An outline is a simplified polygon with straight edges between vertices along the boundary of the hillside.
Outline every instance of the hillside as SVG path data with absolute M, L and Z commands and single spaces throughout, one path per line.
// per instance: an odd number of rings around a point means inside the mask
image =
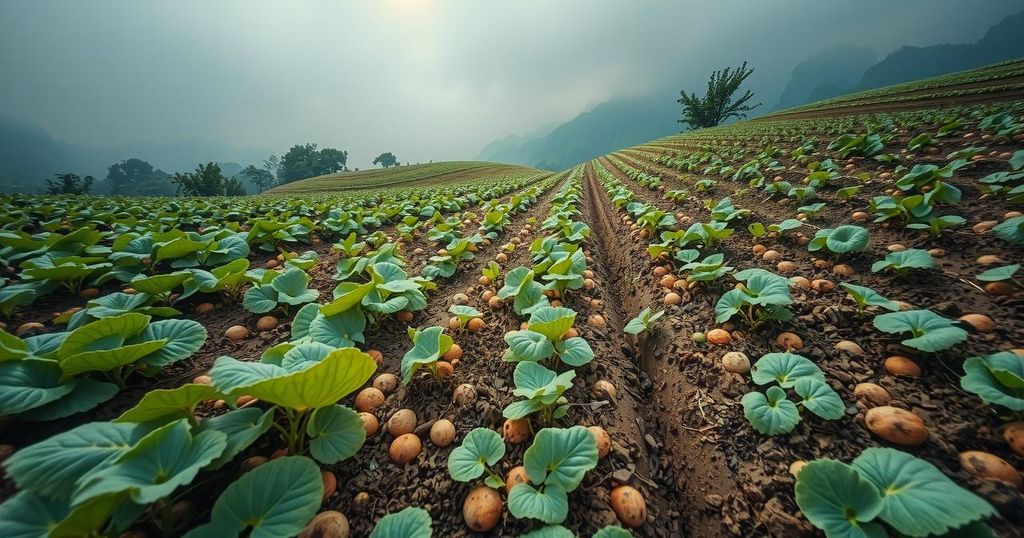
M 306 179 L 278 186 L 263 193 L 272 195 L 323 192 L 345 192 L 387 187 L 408 187 L 470 181 L 486 177 L 491 178 L 548 174 L 544 171 L 522 166 L 473 161 L 454 161 L 393 167 L 325 175 Z

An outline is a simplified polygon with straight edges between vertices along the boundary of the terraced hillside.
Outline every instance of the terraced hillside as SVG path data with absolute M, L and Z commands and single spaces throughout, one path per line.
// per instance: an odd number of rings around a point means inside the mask
M 289 194 L 338 192 L 399 186 L 407 187 L 433 185 L 490 177 L 498 177 L 512 175 L 528 175 L 541 173 L 541 171 L 527 167 L 474 161 L 456 161 L 393 167 L 325 175 L 289 183 L 270 190 L 265 194 Z
M 672 136 L 607 155 L 559 173 L 484 163 L 442 163 L 312 178 L 255 198 L 0 197 L 0 314 L 4 319 L 0 336 L 0 536 L 597 536 L 1020 536 L 1023 527 L 1024 283 L 1024 102 L 993 90 L 984 103 L 967 96 L 938 108 L 910 97 L 923 86 L 908 85 L 881 94 L 923 108 L 882 111 L 868 97 L 834 115 L 823 102 L 812 117 L 776 116 Z

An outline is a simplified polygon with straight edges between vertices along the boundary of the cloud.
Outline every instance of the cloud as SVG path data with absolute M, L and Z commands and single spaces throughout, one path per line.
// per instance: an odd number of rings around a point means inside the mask
M 11 0 L 0 5 L 0 113 L 24 117 L 47 128 L 55 137 L 92 145 L 197 137 L 282 150 L 305 140 L 349 150 L 355 166 L 366 166 L 379 152 L 394 151 L 404 162 L 469 158 L 491 140 L 571 118 L 589 107 L 615 96 L 660 93 L 671 99 L 681 86 L 699 89 L 710 70 L 749 59 L 758 70 L 750 81 L 767 102 L 774 102 L 795 63 L 838 41 L 869 45 L 882 55 L 900 45 L 971 41 L 1020 4 L 1010 0 L 979 1 L 968 8 L 955 0 L 763 1 L 678 1 L 490 0 L 483 2 L 447 0 L 391 0 L 346 3 L 336 0 L 139 2 L 131 0 Z

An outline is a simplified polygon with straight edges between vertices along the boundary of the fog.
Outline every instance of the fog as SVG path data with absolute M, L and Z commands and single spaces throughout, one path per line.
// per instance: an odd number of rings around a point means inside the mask
M 776 102 L 793 66 L 815 52 L 839 42 L 870 46 L 881 57 L 898 46 L 974 41 L 1007 14 L 1021 10 L 1020 0 L 906 0 L 676 1 L 426 0 L 323 1 L 183 0 L 169 1 L 109 0 L 4 0 L 0 7 L 0 113 L 39 124 L 60 140 L 97 146 L 197 137 L 282 152 L 294 143 L 309 142 L 349 150 L 351 167 L 366 167 L 379 152 L 394 151 L 403 162 L 473 158 L 482 146 L 497 138 L 562 122 L 609 98 L 685 88 L 702 91 L 709 71 L 746 60 L 757 69 L 748 82 L 765 104 Z

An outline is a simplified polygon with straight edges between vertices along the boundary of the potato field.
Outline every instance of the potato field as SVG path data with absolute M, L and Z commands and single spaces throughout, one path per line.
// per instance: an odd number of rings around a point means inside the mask
M 238 198 L 148 198 L 0 195 L 0 460 L 0 537 L 372 537 L 525 536 L 537 537 L 1022 536 L 1024 525 L 1024 106 L 1020 93 L 1021 61 L 990 69 L 861 95 L 653 141 L 555 172 L 486 163 L 440 163 L 364 174 L 346 185 L 345 174 L 300 181 L 261 196 Z

